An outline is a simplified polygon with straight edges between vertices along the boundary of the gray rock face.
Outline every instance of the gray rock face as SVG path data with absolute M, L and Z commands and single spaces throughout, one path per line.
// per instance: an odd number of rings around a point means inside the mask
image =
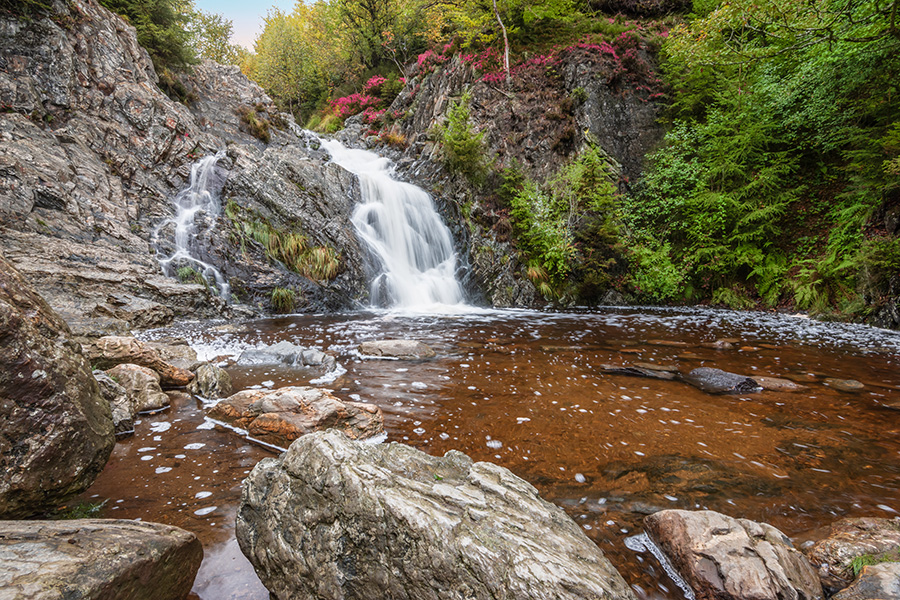
M 341 272 L 330 282 L 315 283 L 272 262 L 256 242 L 244 243 L 245 256 L 226 233 L 234 226 L 227 217 L 209 218 L 201 224 L 191 252 L 216 265 L 234 284 L 231 289 L 247 304 L 267 303 L 274 286 L 300 289 L 310 310 L 353 306 L 367 296 L 361 251 L 348 217 L 359 190 L 355 178 L 335 165 L 327 165 L 327 155 L 310 149 L 289 119 L 276 119 L 278 111 L 263 91 L 232 68 L 207 62 L 197 67 L 194 88 L 197 99 L 191 108 L 170 100 L 156 86 L 157 77 L 147 53 L 138 45 L 134 29 L 92 0 L 77 0 L 74 4 L 56 3 L 56 13 L 23 21 L 6 12 L 0 15 L 0 105 L 10 107 L 0 114 L 0 243 L 8 258 L 64 318 L 91 330 L 90 320 L 112 321 L 131 328 L 162 325 L 179 316 L 205 317 L 236 312 L 202 285 L 181 283 L 163 275 L 153 252 L 169 255 L 172 233 L 163 226 L 158 237 L 151 234 L 174 212 L 171 199 L 186 184 L 192 164 L 200 157 L 226 149 L 219 192 L 276 228 L 305 234 L 311 245 L 328 245 L 341 255 Z M 258 103 L 277 124 L 267 146 L 241 130 L 238 107 Z
M 109 375 L 102 371 L 94 370 L 94 376 L 98 384 L 102 396 L 109 402 L 116 436 L 134 433 L 134 419 L 135 411 L 134 404 L 131 394 L 122 386 L 112 379 Z
M 211 418 L 245 430 L 254 439 L 279 448 L 286 448 L 296 439 L 312 432 L 328 429 L 338 430 L 353 439 L 367 439 L 384 433 L 382 410 L 373 404 L 343 401 L 332 394 L 330 390 L 308 387 L 286 387 L 275 390 L 245 390 L 219 402 L 207 409 L 207 415 Z
M 711 511 L 664 510 L 648 516 L 644 521 L 645 528 L 650 537 L 662 550 L 679 573 L 696 593 L 698 600 L 811 600 L 825 598 L 816 572 L 804 555 L 794 548 L 789 539 L 777 529 L 768 524 L 730 517 Z
M 420 359 L 431 358 L 436 355 L 433 349 L 421 342 L 413 340 L 380 340 L 363 342 L 359 347 L 359 352 L 364 355 L 368 356 L 397 358 L 402 359 Z
M 401 444 L 375 445 L 353 442 L 338 432 L 330 431 L 301 437 L 279 459 L 263 459 L 246 479 L 236 527 L 238 542 L 268 589 L 281 600 L 317 598 L 421 600 L 634 599 L 629 587 L 600 551 L 562 510 L 541 499 L 534 488 L 505 469 L 489 463 L 477 463 L 455 450 L 438 459 Z
M 701 367 L 681 376 L 682 380 L 708 393 L 714 394 L 737 393 L 747 393 L 761 391 L 761 386 L 751 378 L 709 367 Z
M 1 521 L 0 529 L 0 595 L 18 600 L 27 600 L 72 598 L 99 600 L 181 600 L 189 593 L 203 556 L 201 544 L 194 534 L 178 528 L 154 523 L 125 520 L 84 519 L 63 521 Z
M 296 345 L 286 341 L 282 341 L 271 346 L 259 349 L 252 349 L 242 352 L 238 359 L 237 364 L 243 366 L 284 364 L 290 366 L 324 367 L 328 370 L 332 370 L 336 364 L 335 358 L 319 350 Z
M 0 474 L 0 518 L 23 518 L 57 505 L 67 497 L 86 489 L 105 465 L 115 442 L 110 406 L 103 397 L 78 344 L 72 341 L 69 329 L 59 316 L 31 288 L 13 266 L 0 255 Z
M 169 398 L 162 390 L 159 383 L 159 375 L 151 369 L 137 365 L 127 364 L 120 364 L 106 371 L 106 374 L 125 389 L 132 399 L 135 413 L 158 410 L 169 405 Z
M 195 379 L 188 385 L 188 391 L 204 398 L 211 399 L 221 398 L 229 396 L 233 392 L 231 377 L 226 371 L 213 364 L 206 363 L 197 368 Z
M 892 562 L 863 567 L 858 579 L 850 586 L 834 595 L 832 600 L 895 600 L 900 599 L 900 563 Z
M 900 555 L 900 518 L 891 519 L 864 517 L 842 519 L 832 524 L 829 536 L 815 543 L 807 552 L 809 559 L 817 569 L 824 586 L 832 591 L 841 589 L 850 584 L 854 577 L 850 564 L 854 558 L 864 555 L 879 557 L 889 554 Z
M 119 364 L 134 364 L 146 367 L 156 372 L 159 376 L 161 384 L 173 386 L 186 386 L 195 376 L 189 371 L 182 369 L 164 361 L 157 350 L 133 337 L 121 336 L 105 336 L 96 340 L 86 348 L 86 354 L 93 365 L 101 369 L 107 369 Z

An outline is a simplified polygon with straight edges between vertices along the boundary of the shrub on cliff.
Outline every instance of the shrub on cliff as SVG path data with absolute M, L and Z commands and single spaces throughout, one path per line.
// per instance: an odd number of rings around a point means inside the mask
M 478 186 L 484 182 L 487 175 L 490 162 L 486 154 L 484 138 L 484 133 L 476 131 L 471 122 L 469 111 L 469 96 L 466 92 L 458 101 L 452 104 L 447 113 L 446 122 L 437 128 L 437 137 L 441 145 L 441 155 L 445 166 L 452 172 L 460 174 Z

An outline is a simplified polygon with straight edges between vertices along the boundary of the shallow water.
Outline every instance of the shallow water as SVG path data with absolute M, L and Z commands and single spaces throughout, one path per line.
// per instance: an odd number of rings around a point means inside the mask
M 347 372 L 327 385 L 340 397 L 376 403 L 384 412 L 389 441 L 401 441 L 435 455 L 454 449 L 506 467 L 538 487 L 543 497 L 562 506 L 603 550 L 642 598 L 680 598 L 684 596 L 648 554 L 626 549 L 624 539 L 639 532 L 642 516 L 661 508 L 705 508 L 773 524 L 802 544 L 816 529 L 844 516 L 894 516 L 900 511 L 900 413 L 885 406 L 900 401 L 900 334 L 868 328 L 821 323 L 795 317 L 694 309 L 607 309 L 583 314 L 515 311 L 483 311 L 452 315 L 403 315 L 389 312 L 285 317 L 236 325 L 186 324 L 150 335 L 185 335 L 205 358 L 228 362 L 242 350 L 284 340 L 333 352 Z M 194 590 L 198 598 L 266 599 L 267 595 L 236 546 L 232 533 L 241 480 L 259 459 L 273 454 L 227 431 L 205 428 L 198 400 L 178 395 L 169 411 L 142 418 L 135 436 L 118 443 L 108 467 L 85 497 L 109 500 L 103 516 L 161 521 L 197 532 L 207 554 Z M 803 393 L 766 392 L 713 397 L 683 383 L 601 374 L 598 365 L 635 362 L 673 365 L 684 371 L 707 365 L 742 374 L 790 377 L 810 387 Z M 413 338 L 433 346 L 439 357 L 426 361 L 386 361 L 361 358 L 354 348 L 363 340 Z M 306 385 L 320 374 L 309 370 L 229 367 L 237 388 Z M 855 379 L 866 384 L 862 393 L 844 393 L 823 384 L 824 377 Z M 722 338 L 735 338 L 734 350 L 712 350 L 699 344 Z

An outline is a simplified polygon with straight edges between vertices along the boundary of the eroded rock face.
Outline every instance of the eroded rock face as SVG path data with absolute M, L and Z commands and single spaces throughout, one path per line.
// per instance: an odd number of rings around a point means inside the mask
M 12 265 L 0 255 L 0 474 L 0 518 L 23 518 L 58 504 L 67 497 L 86 489 L 105 465 L 115 441 L 110 406 L 103 397 L 79 346 L 72 341 L 69 329 L 59 316 L 31 288 Z
M 106 519 L 83 519 L 58 521 L 0 521 L 0 589 L 11 592 L 17 600 L 34 600 L 52 598 L 73 598 L 115 600 L 183 600 L 189 593 L 203 556 L 201 544 L 194 534 L 178 528 L 154 523 Z
M 396 339 L 392 340 L 383 340 L 363 342 L 359 347 L 359 351 L 362 355 L 381 357 L 389 357 L 403 359 L 422 359 L 434 357 L 436 354 L 432 348 L 421 342 L 413 340 L 405 340 Z
M 233 392 L 231 377 L 226 371 L 215 365 L 206 363 L 197 368 L 195 378 L 187 388 L 192 393 L 208 399 L 215 399 L 229 396 Z
M 156 372 L 159 376 L 161 384 L 173 386 L 186 386 L 194 377 L 193 373 L 175 366 L 163 360 L 158 351 L 133 337 L 115 336 L 105 336 L 94 341 L 92 345 L 88 347 L 88 358 L 96 368 L 107 369 L 119 364 L 133 364 L 146 367 Z
M 850 562 L 858 556 L 871 555 L 878 557 L 891 553 L 900 553 L 900 518 L 891 519 L 868 517 L 842 519 L 832 524 L 829 536 L 815 543 L 807 552 L 809 559 L 817 569 L 824 586 L 833 591 L 846 587 L 854 578 Z
M 281 600 L 308 598 L 454 600 L 586 599 L 633 600 L 633 592 L 601 552 L 561 509 L 541 499 L 531 485 L 492 463 L 477 463 L 455 450 L 438 459 L 401 444 L 374 445 L 354 442 L 334 430 L 299 438 L 279 459 L 263 459 L 247 478 L 237 519 L 237 540 L 267 588 Z
M 159 375 L 151 369 L 137 365 L 127 364 L 120 364 L 106 371 L 106 374 L 125 389 L 132 399 L 135 413 L 157 410 L 169 405 L 169 398 L 162 390 L 159 383 Z
M 101 394 L 110 404 L 116 436 L 134 433 L 134 416 L 136 412 L 131 394 L 122 386 L 115 381 L 106 373 L 102 371 L 94 371 L 94 376 L 99 386 Z
M 698 600 L 811 600 L 825 598 L 816 572 L 804 555 L 794 548 L 790 541 L 782 532 L 768 524 L 734 518 L 711 511 L 664 510 L 648 516 L 644 521 L 644 526 L 651 539 L 659 546 L 679 573 L 696 593 Z
M 714 394 L 737 393 L 747 393 L 759 391 L 763 388 L 754 380 L 745 376 L 727 372 L 722 370 L 708 367 L 701 367 L 681 376 L 682 380 L 708 393 Z
M 366 439 L 383 433 L 383 413 L 376 405 L 339 400 L 330 390 L 308 387 L 287 387 L 276 390 L 245 390 L 221 401 L 207 410 L 207 414 L 210 418 L 230 424 L 247 431 L 251 437 L 280 448 L 287 448 L 293 441 L 306 434 L 331 428 L 339 430 L 352 439 Z
M 900 562 L 892 562 L 865 566 L 859 575 L 858 579 L 851 585 L 833 596 L 833 600 L 895 600 L 900 598 Z

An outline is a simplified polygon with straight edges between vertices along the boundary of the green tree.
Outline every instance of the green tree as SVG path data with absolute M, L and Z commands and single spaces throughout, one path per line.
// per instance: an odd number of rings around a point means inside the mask
M 160 76 L 164 77 L 168 70 L 182 71 L 196 62 L 197 58 L 191 45 L 190 22 L 194 9 L 192 0 L 101 0 L 102 5 L 125 18 L 137 31 L 138 42 L 148 51 Z
M 233 25 L 232 21 L 218 14 L 197 10 L 191 16 L 190 30 L 192 35 L 192 44 L 198 56 L 203 59 L 209 59 L 222 64 L 231 64 L 240 65 L 246 56 L 247 52 L 243 47 L 230 42 L 233 32 Z

